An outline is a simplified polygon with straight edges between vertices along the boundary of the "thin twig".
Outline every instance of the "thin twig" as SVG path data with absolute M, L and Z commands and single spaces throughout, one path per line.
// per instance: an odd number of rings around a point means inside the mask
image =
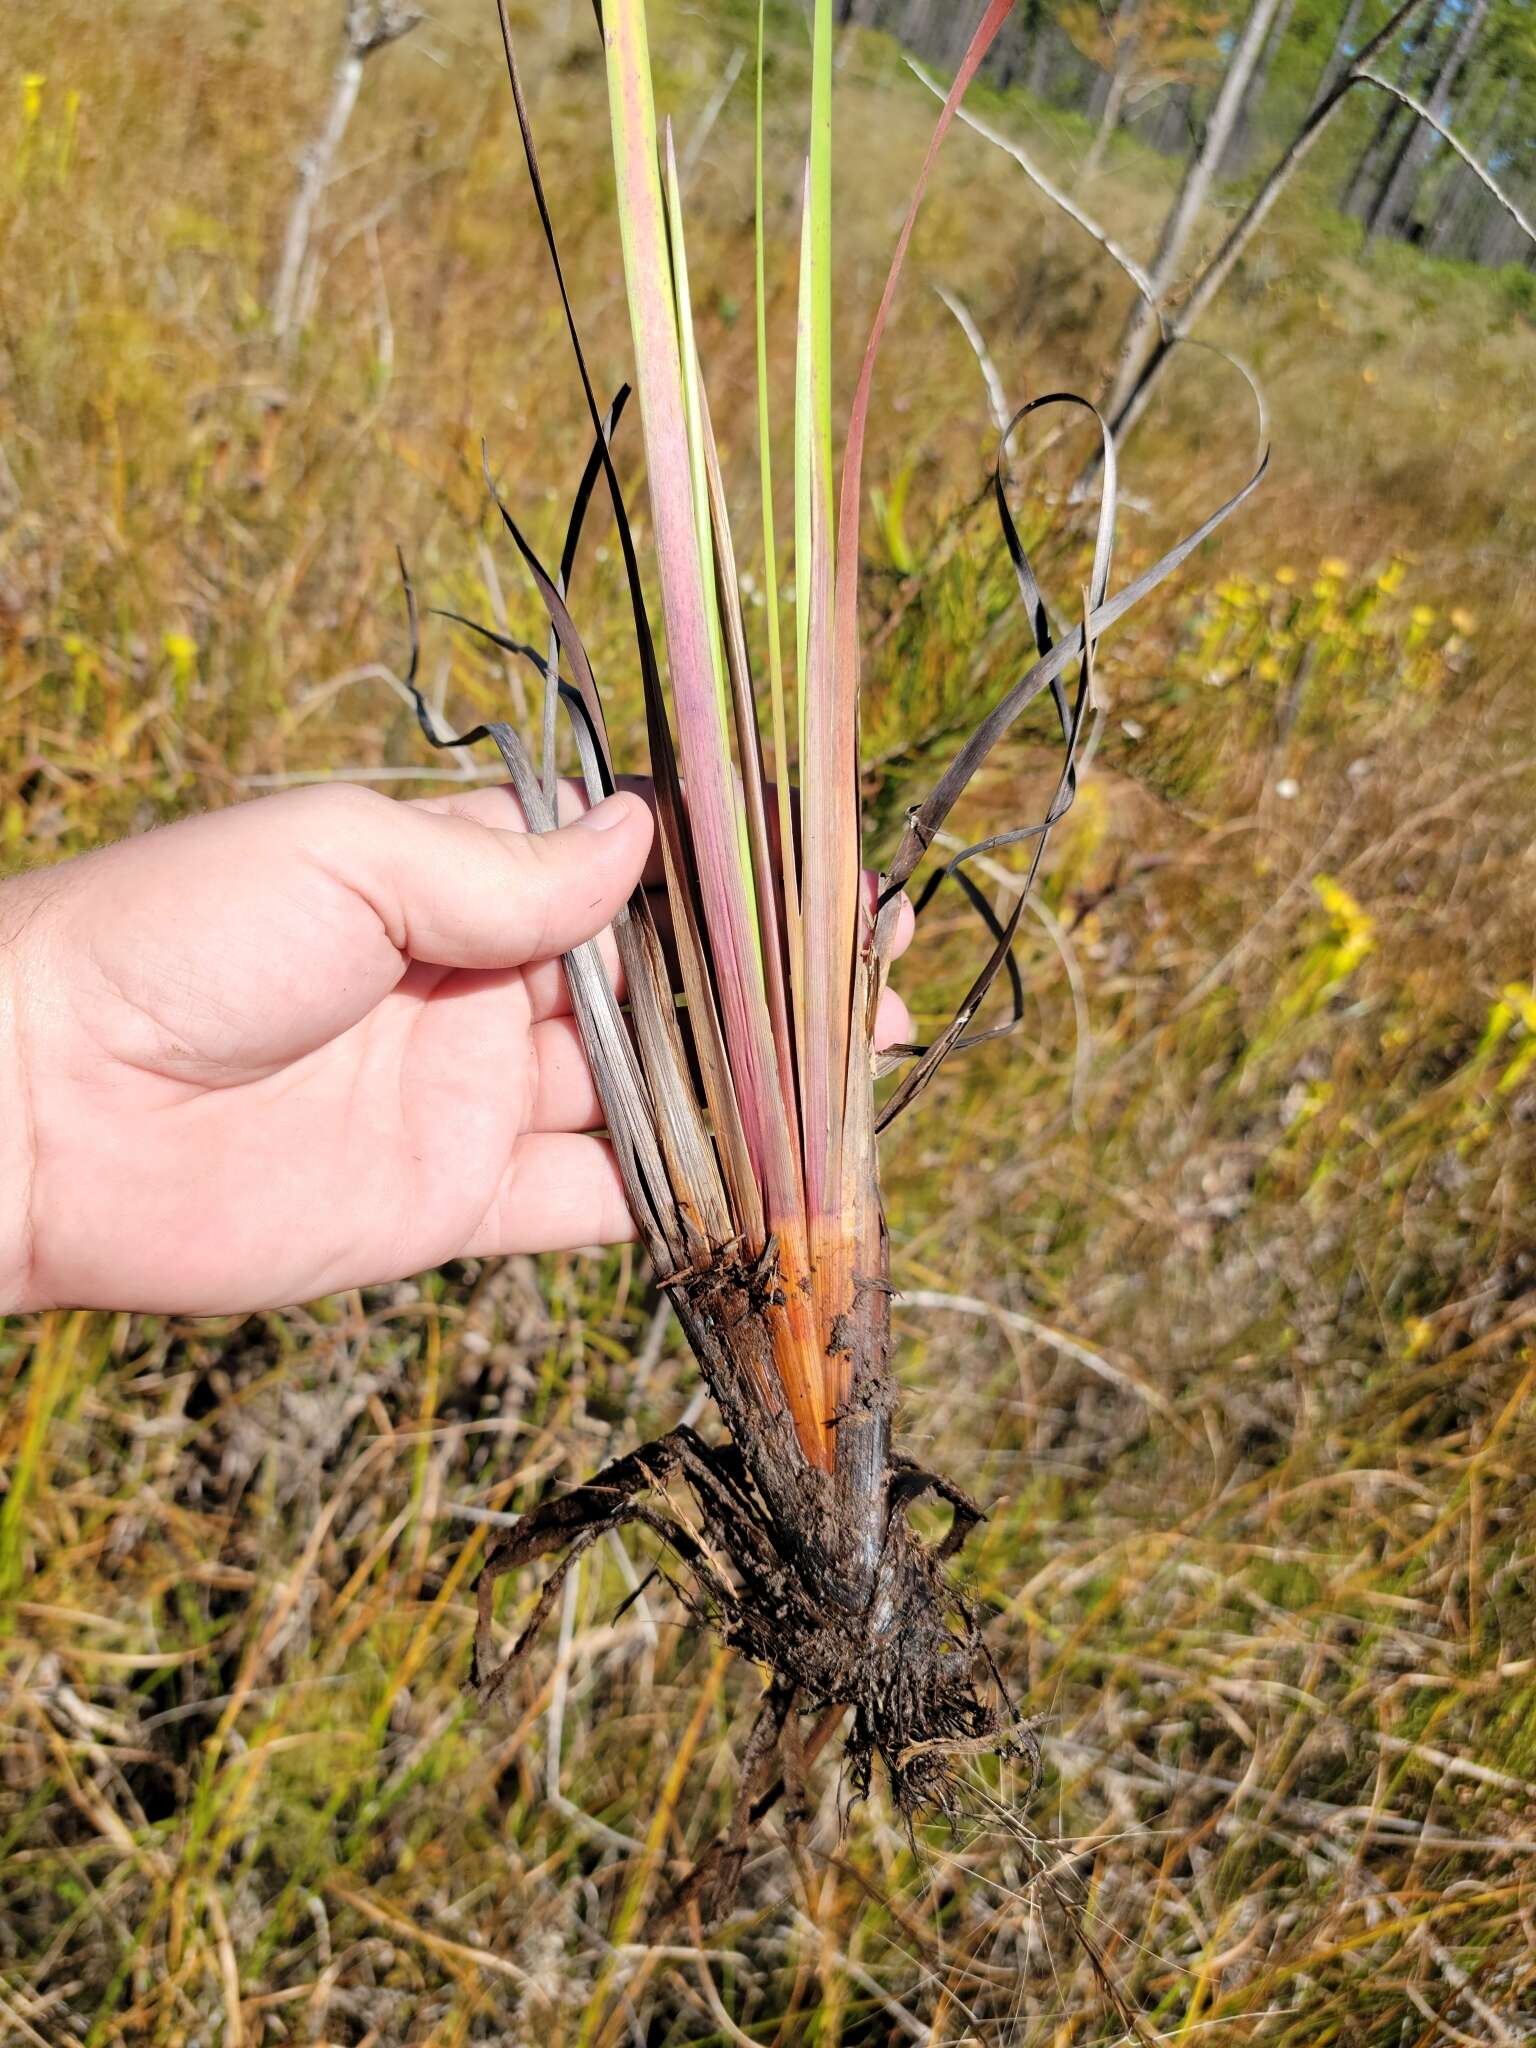
M 548 1714 L 548 1732 L 545 1765 L 545 1797 L 551 1800 L 559 1795 L 565 1716 L 569 1693 L 569 1677 L 576 1612 L 583 1575 L 582 1562 L 579 1558 L 565 1580 L 562 1597 L 560 1626 Z
M 1357 64 L 1351 73 L 1355 81 L 1373 84 L 1397 100 L 1425 122 L 1455 153 L 1532 243 L 1536 245 L 1536 228 L 1476 157 L 1424 104 L 1407 91 L 1371 70 Z
M 343 671 L 309 687 L 298 695 L 289 727 L 295 726 L 313 711 L 345 689 L 360 682 L 382 682 L 399 696 L 406 707 L 414 712 L 414 699 L 394 671 L 382 663 L 375 662 L 365 664 Z
M 997 434 L 1006 437 L 1013 410 L 1007 400 L 1001 379 L 976 322 L 963 301 L 941 284 L 935 284 L 935 292 L 960 326 L 973 352 L 987 390 L 990 412 Z
M 258 774 L 236 778 L 236 786 L 248 789 L 274 789 L 337 782 L 375 783 L 405 781 L 418 781 L 465 785 L 505 782 L 507 778 L 504 768 L 476 767 L 452 770 L 420 766 L 358 765 L 329 770 L 310 770 L 271 774 Z
M 738 46 L 733 52 L 717 87 L 702 112 L 682 153 L 679 169 L 679 184 L 682 189 L 687 189 L 704 147 L 727 101 L 745 62 L 746 51 L 744 46 Z
M 1105 1381 L 1134 1394 L 1161 1413 L 1172 1413 L 1165 1398 L 1136 1374 L 1129 1372 L 1064 1332 L 1024 1312 L 1007 1308 L 977 1296 L 929 1290 L 903 1290 L 896 1298 L 897 1306 L 942 1311 L 985 1317 L 1049 1345 Z
M 873 1976 L 834 1943 L 833 1959 L 839 1969 L 879 2004 L 905 2035 L 914 2042 L 927 2043 L 935 2038 L 933 2030 L 883 1988 Z M 794 1918 L 802 1933 L 819 1945 L 827 1941 L 827 1929 L 819 1926 L 802 1911 L 795 1910 Z
M 1385 90 L 1435 127 L 1534 242 L 1536 232 L 1488 174 L 1422 104 L 1369 69 L 1373 61 L 1389 45 L 1405 23 L 1428 0 L 1404 0 L 1358 54 L 1334 88 L 1313 107 L 1211 259 L 1198 274 L 1179 309 L 1143 365 L 1135 385 L 1110 424 L 1118 440 L 1138 421 L 1173 348 L 1186 338 L 1214 301 L 1289 181 L 1353 89 L 1365 83 Z
M 520 1513 L 494 1510 L 467 1503 L 450 1503 L 443 1504 L 438 1512 L 442 1519 L 463 1521 L 495 1528 L 516 1528 L 524 1518 Z
M 1083 974 L 1070 935 L 1048 905 L 1032 894 L 1027 906 L 1050 938 L 1060 957 L 1073 1001 L 1075 1034 L 1073 1069 L 1070 1098 L 1070 1108 L 1074 1130 L 1082 1129 L 1082 1107 L 1091 1068 L 1093 1053 L 1091 1022 Z
M 963 105 L 957 110 L 959 119 L 1014 159 L 1045 197 L 1065 213 L 1118 264 L 1162 323 L 1162 313 L 1149 275 L 1130 253 L 1100 226 L 1029 157 L 1024 148 Z M 943 86 L 919 61 L 908 54 L 904 61 L 917 78 L 941 100 L 946 96 Z
M 1028 905 L 1056 948 L 1066 974 L 1074 1006 L 1075 1042 L 1070 1105 L 1074 1129 L 1080 1128 L 1081 1107 L 1091 1067 L 1093 1052 L 1091 1025 L 1083 974 L 1069 933 L 1048 906 L 1031 893 Z M 1025 886 L 1025 877 L 985 855 L 974 856 L 971 865 L 1000 888 L 1016 896 Z M 942 830 L 934 835 L 934 844 L 950 851 L 964 850 L 965 842 L 960 836 Z

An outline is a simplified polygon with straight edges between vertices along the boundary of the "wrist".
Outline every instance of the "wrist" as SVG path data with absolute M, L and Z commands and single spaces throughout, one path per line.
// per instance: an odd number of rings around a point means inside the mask
M 22 900 L 32 892 L 24 881 L 0 884 L 0 1315 L 24 1311 L 41 1305 L 35 1297 L 35 1229 L 34 1196 L 38 1165 L 36 1123 L 27 1056 L 26 994 L 28 983 L 26 931 L 35 907 Z

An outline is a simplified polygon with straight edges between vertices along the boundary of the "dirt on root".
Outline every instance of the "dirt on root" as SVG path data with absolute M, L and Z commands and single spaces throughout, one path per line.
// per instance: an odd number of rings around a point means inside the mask
M 745 1749 L 733 1828 L 694 1874 L 711 1913 L 727 1910 L 734 1891 L 752 1824 L 782 1795 L 793 1811 L 804 1805 L 805 1719 L 846 1718 L 845 1763 L 855 1795 L 867 1795 L 877 1758 L 903 1815 L 953 1811 L 954 1758 L 984 1750 L 1024 1757 L 1032 1772 L 1039 1764 L 1033 1726 L 1017 1720 L 984 1638 L 982 1613 L 955 1576 L 954 1560 L 983 1513 L 959 1488 L 901 1458 L 890 1459 L 885 1473 L 883 1533 L 869 1597 L 852 1606 L 831 1590 L 846 1579 L 842 1571 L 809 1565 L 827 1528 L 828 1478 L 799 1458 L 804 1496 L 799 1513 L 771 1510 L 739 1444 L 713 1445 L 685 1426 L 613 1462 L 589 1481 L 535 1508 L 491 1549 L 481 1573 L 472 1686 L 486 1704 L 501 1694 L 529 1657 L 570 1568 L 601 1535 L 628 1525 L 647 1527 L 678 1561 L 677 1589 L 696 1622 L 767 1673 L 765 1697 Z M 498 1580 L 547 1557 L 556 1558 L 529 1619 L 508 1655 L 499 1656 L 492 1620 Z M 908 1519 L 911 1506 L 928 1494 L 942 1499 L 952 1514 L 940 1540 L 924 1543 Z

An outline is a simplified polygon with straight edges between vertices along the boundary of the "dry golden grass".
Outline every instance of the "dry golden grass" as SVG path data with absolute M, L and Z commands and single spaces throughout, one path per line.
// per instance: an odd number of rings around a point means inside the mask
M 494 1520 L 680 1416 L 696 1381 L 634 1258 L 514 1261 L 224 1325 L 58 1314 L 0 1326 L 0 2042 L 255 2043 L 1111 2042 L 1127 2035 L 1076 1927 L 1155 2040 L 1376 2044 L 1519 2041 L 1536 2025 L 1536 1278 L 1530 1231 L 1536 1094 L 1529 634 L 1531 347 L 1496 283 L 1390 251 L 1368 271 L 1302 194 L 1222 331 L 1265 371 L 1280 455 L 1262 503 L 1104 651 L 1112 707 L 1045 889 L 1025 1031 L 947 1078 L 890 1152 L 910 1431 L 994 1507 L 973 1568 L 1025 1707 L 1046 1716 L 1046 1783 L 1018 1829 L 1020 1786 L 978 1764 L 973 1821 L 910 1841 L 876 1800 L 841 1827 L 834 1743 L 798 1831 L 766 1827 L 734 1917 L 714 1930 L 666 1913 L 671 1885 L 725 1823 L 757 1678 L 687 1632 L 647 1557 L 608 1545 L 585 1560 L 511 1721 L 481 1722 L 464 1700 L 475 1566 Z M 461 0 L 371 71 L 320 244 L 327 260 L 301 351 L 278 361 L 261 322 L 298 148 L 313 128 L 331 60 L 323 9 L 50 4 L 10 30 L 0 118 L 0 834 L 6 864 L 56 857 L 286 774 L 422 765 L 406 712 L 369 666 L 399 658 L 394 539 L 440 602 L 492 611 L 478 436 L 537 530 L 571 483 L 578 412 L 524 197 L 489 15 Z M 963 509 L 985 473 L 985 402 L 963 339 L 914 279 L 878 416 L 884 485 L 912 464 L 905 513 L 872 524 L 871 817 L 887 827 L 975 693 L 997 687 L 1019 642 L 989 525 Z M 964 292 L 1017 393 L 1091 381 L 1121 309 L 1117 286 L 972 137 L 958 136 L 919 247 L 920 267 Z M 604 375 L 625 370 L 595 69 L 580 7 L 551 8 L 531 48 L 543 147 Z M 1242 398 L 1191 360 L 1130 462 L 1125 569 L 1221 492 L 1247 456 Z M 721 280 L 709 317 L 717 424 L 748 462 L 749 244 L 742 106 L 721 117 L 697 184 L 694 272 Z M 854 348 L 928 110 L 873 44 L 849 58 L 869 148 L 844 207 L 840 340 Z M 960 913 L 939 898 L 907 986 L 934 1013 L 974 956 Z M 1035 475 L 1056 589 L 1080 582 L 1084 543 L 1063 493 L 1081 450 L 1065 446 Z M 678 12 L 667 85 L 687 125 L 707 99 L 717 45 L 699 14 Z M 501 671 L 443 636 L 428 669 L 464 713 L 506 701 Z M 623 644 L 617 582 L 594 555 L 581 584 L 595 656 Z M 966 815 L 999 823 L 1038 772 L 1027 736 Z M 1128 234 L 1151 226 L 1157 165 L 1112 188 Z M 777 129 L 784 220 L 793 184 L 788 120 Z

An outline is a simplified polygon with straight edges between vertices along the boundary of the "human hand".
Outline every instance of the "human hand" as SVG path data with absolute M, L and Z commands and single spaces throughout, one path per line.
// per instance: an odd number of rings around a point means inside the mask
M 360 787 L 330 786 L 287 793 L 185 821 L 0 887 L 0 1085 L 23 1108 L 0 1136 L 0 1310 L 61 1305 L 211 1314 L 285 1304 L 350 1286 L 413 1275 L 451 1258 L 567 1248 L 630 1238 L 632 1227 L 568 997 L 560 953 L 600 933 L 611 974 L 618 974 L 610 921 L 642 876 L 651 842 L 650 810 L 633 787 L 588 813 L 578 791 L 565 791 L 560 832 L 533 836 L 504 787 L 401 803 Z M 900 1000 L 888 995 L 879 1021 L 882 1044 L 909 1034 Z

